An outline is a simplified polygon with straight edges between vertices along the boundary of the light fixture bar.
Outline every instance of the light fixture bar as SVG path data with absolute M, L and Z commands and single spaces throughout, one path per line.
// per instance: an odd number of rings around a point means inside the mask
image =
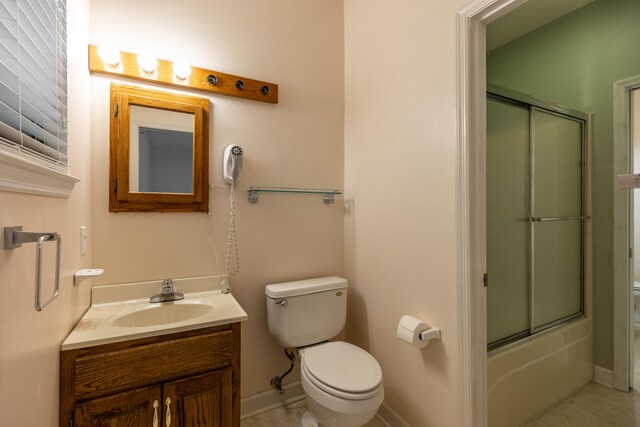
M 182 80 L 174 74 L 173 62 L 159 59 L 157 61 L 156 72 L 151 74 L 143 71 L 137 61 L 137 55 L 132 53 L 120 52 L 120 59 L 118 64 L 114 66 L 107 65 L 99 56 L 97 46 L 89 45 L 89 71 L 98 73 L 121 76 L 133 79 L 176 87 L 187 88 L 214 94 L 236 97 L 256 101 L 277 104 L 278 100 L 278 85 L 276 84 L 191 66 L 191 74 Z

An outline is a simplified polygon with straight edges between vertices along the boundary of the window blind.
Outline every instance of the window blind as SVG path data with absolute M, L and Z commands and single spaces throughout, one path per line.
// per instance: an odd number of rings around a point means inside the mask
M 66 172 L 67 164 L 67 44 L 66 0 L 0 0 L 0 145 L 14 149 L 39 163 L 59 171 Z

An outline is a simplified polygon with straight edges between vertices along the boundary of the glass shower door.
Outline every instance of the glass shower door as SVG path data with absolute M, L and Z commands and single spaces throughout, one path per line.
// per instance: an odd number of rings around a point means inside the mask
M 582 273 L 583 197 L 583 147 L 582 122 L 533 107 L 531 113 L 531 148 L 532 192 L 531 214 L 532 220 L 532 301 L 532 332 L 545 328 L 582 312 Z
M 584 119 L 492 94 L 487 99 L 486 187 L 487 191 L 487 270 L 489 281 L 487 292 L 487 328 L 488 348 L 492 349 L 528 336 L 583 314 L 583 275 L 584 185 Z
M 526 106 L 489 100 L 487 104 L 487 238 L 487 272 L 490 279 L 490 285 L 487 292 L 487 319 L 488 343 L 514 339 L 521 335 L 527 335 L 529 330 L 529 224 L 527 220 L 529 215 L 529 113 Z

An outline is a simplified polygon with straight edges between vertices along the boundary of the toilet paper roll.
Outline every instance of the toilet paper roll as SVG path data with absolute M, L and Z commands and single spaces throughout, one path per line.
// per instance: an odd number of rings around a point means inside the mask
M 404 315 L 401 319 L 398 325 L 397 334 L 398 338 L 418 348 L 425 348 L 429 341 L 424 341 L 420 339 L 420 333 L 431 328 L 429 325 L 414 317 L 409 315 Z

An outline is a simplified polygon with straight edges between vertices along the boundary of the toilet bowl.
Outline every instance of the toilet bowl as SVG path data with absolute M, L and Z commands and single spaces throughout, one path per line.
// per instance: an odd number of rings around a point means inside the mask
M 301 362 L 301 382 L 307 397 L 308 410 L 321 426 L 336 427 L 345 427 L 362 426 L 374 417 L 384 398 L 381 370 L 376 360 L 368 353 L 362 349 L 346 342 L 336 341 L 305 348 L 300 350 Z
M 301 382 L 307 397 L 307 412 L 302 416 L 301 427 L 361 427 L 374 417 L 384 398 L 381 368 L 373 356 L 355 345 L 340 341 L 328 342 L 345 327 L 346 313 L 347 281 L 339 277 L 323 277 L 312 279 L 267 285 L 265 289 L 269 331 L 284 348 L 299 348 Z

